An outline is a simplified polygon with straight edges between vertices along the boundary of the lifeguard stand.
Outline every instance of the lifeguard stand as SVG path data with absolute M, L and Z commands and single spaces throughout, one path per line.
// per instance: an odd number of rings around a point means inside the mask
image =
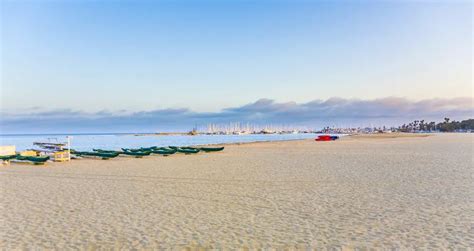
M 71 137 L 67 135 L 67 142 L 58 142 L 56 138 L 56 142 L 35 142 L 32 144 L 41 148 L 41 149 L 34 151 L 43 152 L 52 156 L 54 161 L 61 162 L 70 161 L 71 159 Z

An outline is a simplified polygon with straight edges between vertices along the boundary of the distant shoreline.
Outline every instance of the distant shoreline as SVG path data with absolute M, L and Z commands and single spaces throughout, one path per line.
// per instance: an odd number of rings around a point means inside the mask
M 232 135 L 238 136 L 251 135 L 260 135 L 259 133 L 239 134 L 215 134 L 199 133 L 196 135 L 191 135 L 186 132 L 173 132 L 151 133 L 143 133 L 123 132 L 118 133 L 43 133 L 21 134 L 0 134 L 0 137 L 29 136 L 100 136 L 102 135 L 107 136 L 107 135 L 111 136 L 115 135 L 124 136 L 130 135 L 131 136 L 172 136 L 176 135 L 181 136 L 194 136 L 207 135 L 211 136 Z M 384 135 L 388 137 L 393 137 L 394 135 L 398 135 L 398 137 L 403 137 L 400 135 L 407 135 L 404 137 L 410 137 L 410 135 L 417 137 L 427 137 L 421 135 L 447 134 L 451 133 L 455 134 L 464 133 L 471 133 L 469 132 L 429 132 L 425 133 L 413 132 L 404 132 L 382 133 L 356 133 L 352 134 L 344 133 L 331 133 L 309 132 L 301 132 L 300 134 L 327 134 L 336 135 L 359 136 L 359 137 L 366 136 L 380 136 Z M 268 135 L 288 134 L 292 133 L 268 133 Z

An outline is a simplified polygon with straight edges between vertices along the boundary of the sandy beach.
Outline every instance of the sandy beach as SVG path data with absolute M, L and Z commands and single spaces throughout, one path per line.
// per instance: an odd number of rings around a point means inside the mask
M 210 249 L 261 248 L 273 249 L 318 248 L 348 248 L 453 249 L 474 247 L 474 219 L 473 150 L 474 134 L 437 134 L 426 137 L 349 137 L 333 142 L 317 142 L 310 140 L 227 145 L 224 152 L 194 155 L 152 156 L 141 159 L 122 157 L 105 161 L 90 159 L 77 160 L 70 163 L 48 163 L 45 167 L 15 164 L 0 167 L 0 248 L 5 249 L 35 248 L 44 249 L 176 249 L 201 247 Z

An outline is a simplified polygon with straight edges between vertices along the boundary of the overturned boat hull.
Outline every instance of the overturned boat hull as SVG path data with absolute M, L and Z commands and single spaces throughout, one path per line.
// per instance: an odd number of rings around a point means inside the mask
M 202 147 L 198 149 L 202 150 L 200 151 L 209 152 L 216 152 L 224 150 L 224 147 Z

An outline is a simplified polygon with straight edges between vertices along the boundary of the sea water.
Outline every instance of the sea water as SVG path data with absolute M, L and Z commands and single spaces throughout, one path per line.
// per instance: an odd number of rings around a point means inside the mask
M 77 150 L 88 151 L 94 148 L 114 150 L 119 150 L 122 148 L 134 148 L 156 146 L 162 147 L 167 146 L 185 146 L 214 144 L 237 143 L 265 141 L 278 141 L 287 140 L 308 139 L 315 138 L 318 134 L 307 133 L 302 134 L 260 134 L 238 135 L 198 135 L 194 136 L 182 135 L 144 135 L 122 134 L 92 134 L 70 135 L 71 148 Z M 61 143 L 67 141 L 67 135 L 0 135 L 0 145 L 15 145 L 17 150 L 38 149 L 38 146 L 33 146 L 33 142 L 44 142 Z

